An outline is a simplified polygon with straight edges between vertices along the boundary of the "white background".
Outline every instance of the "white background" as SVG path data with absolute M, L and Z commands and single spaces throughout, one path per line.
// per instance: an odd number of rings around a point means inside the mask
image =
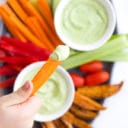
M 94 120 L 93 124 L 92 124 L 94 128 L 128 128 L 128 63 L 124 62 L 118 62 L 114 64 L 114 66 L 112 74 L 111 83 L 117 83 L 123 80 L 124 82 L 124 83 L 123 87 L 119 93 L 111 97 L 106 99 L 103 105 L 107 107 L 107 110 L 100 112 L 100 116 Z M 128 0 L 112 0 L 114 6 L 116 11 L 117 17 L 117 29 L 118 33 L 122 34 L 127 33 L 128 33 Z

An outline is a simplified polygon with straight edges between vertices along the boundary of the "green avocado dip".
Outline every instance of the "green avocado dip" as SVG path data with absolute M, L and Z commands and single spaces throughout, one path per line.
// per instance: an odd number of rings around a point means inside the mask
M 55 72 L 54 72 L 47 82 L 42 86 L 36 94 L 41 98 L 42 106 L 38 113 L 38 114 L 43 115 L 47 115 L 52 114 L 60 110 L 64 105 L 67 98 L 67 91 L 68 93 L 67 83 L 64 77 L 65 76 L 63 76 L 57 71 Z M 25 78 L 24 76 L 23 83 L 28 80 L 32 80 L 32 79 L 38 71 L 41 68 L 36 68 L 27 73 Z
M 108 15 L 106 10 L 104 6 L 97 0 L 70 0 L 66 6 L 64 8 L 62 12 L 61 18 L 60 27 L 64 36 L 69 40 L 72 42 L 76 43 L 80 42 L 79 43 L 84 45 L 85 44 L 95 43 L 97 41 L 105 34 L 108 24 Z

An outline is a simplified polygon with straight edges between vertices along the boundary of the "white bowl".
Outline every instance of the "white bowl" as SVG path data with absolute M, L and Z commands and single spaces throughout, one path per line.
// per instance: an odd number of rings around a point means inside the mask
M 98 1 L 103 5 L 107 13 L 108 17 L 108 25 L 105 32 L 101 38 L 97 41 L 96 41 L 93 43 L 81 45 L 77 40 L 75 43 L 70 39 L 64 34 L 61 28 L 61 18 L 63 11 L 68 4 L 71 0 L 61 0 L 56 10 L 55 15 L 54 22 L 56 31 L 59 37 L 63 42 L 64 43 L 70 47 L 76 50 L 83 51 L 88 51 L 96 49 L 100 47 L 106 43 L 109 38 L 110 38 L 114 31 L 116 23 L 116 19 L 115 10 L 114 10 L 112 5 L 109 0 L 96 0 Z M 100 25 L 99 27 L 101 27 Z
M 75 90 L 73 82 L 70 76 L 66 70 L 60 66 L 59 65 L 56 71 L 61 75 L 62 75 L 65 80 L 67 84 L 66 83 L 67 87 L 67 98 L 65 102 L 65 103 L 61 109 L 56 112 L 52 114 L 41 115 L 37 113 L 35 117 L 35 121 L 43 122 L 46 121 L 51 121 L 56 119 L 60 117 L 65 113 L 66 113 L 72 104 L 73 102 Z M 38 62 L 31 64 L 24 68 L 19 74 L 15 81 L 14 86 L 14 91 L 15 91 L 23 85 L 23 82 L 26 75 L 34 69 L 40 68 L 45 62 Z

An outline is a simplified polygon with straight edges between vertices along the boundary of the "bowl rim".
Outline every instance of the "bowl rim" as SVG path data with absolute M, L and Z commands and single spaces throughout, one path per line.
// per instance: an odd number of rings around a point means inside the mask
M 63 43 L 67 45 L 73 49 L 80 51 L 87 51 L 94 50 L 102 46 L 109 40 L 113 33 L 116 25 L 116 14 L 114 8 L 111 3 L 110 1 L 106 0 L 96 0 L 98 1 L 104 6 L 108 14 L 108 26 L 103 36 L 97 41 L 95 43 L 87 44 L 85 46 L 78 43 L 74 43 L 69 40 L 71 39 L 66 38 L 61 30 L 60 24 L 61 20 L 60 18 L 63 11 L 63 10 L 68 3 L 69 2 L 72 0 L 62 0 L 57 7 L 55 12 L 54 21 L 55 29 L 58 36 L 63 42 Z
M 37 113 L 34 119 L 36 121 L 42 122 L 55 120 L 56 119 L 60 117 L 66 113 L 68 111 L 72 104 L 74 99 L 75 92 L 75 88 L 72 80 L 70 76 L 66 70 L 61 66 L 58 66 L 57 71 L 58 72 L 63 75 L 67 83 L 69 83 L 67 87 L 68 87 L 68 96 L 64 106 L 57 112 L 49 115 L 41 115 Z M 38 61 L 40 62 L 35 62 L 31 64 L 30 64 L 23 69 L 19 74 L 16 79 L 14 83 L 14 86 L 13 91 L 15 91 L 23 85 L 21 85 L 19 84 L 28 72 L 34 67 L 40 67 L 46 62 L 44 61 Z

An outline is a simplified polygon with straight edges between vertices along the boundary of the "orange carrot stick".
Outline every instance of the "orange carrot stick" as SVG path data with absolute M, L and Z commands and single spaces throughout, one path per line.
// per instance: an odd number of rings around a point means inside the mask
M 41 46 L 48 49 L 52 51 L 52 50 L 55 48 L 51 46 L 53 45 L 45 45 L 47 44 L 46 40 L 43 36 L 42 34 L 40 37 L 43 37 L 39 39 L 35 36 L 35 39 L 33 38 L 34 36 L 27 28 L 16 16 L 14 12 L 12 11 L 10 7 L 6 5 L 7 6 L 2 6 L 2 7 L 6 12 L 7 13 L 9 14 L 7 15 L 13 16 L 13 21 L 15 18 L 15 20 L 14 23 L 12 20 L 12 22 L 7 19 L 9 18 L 6 18 L 6 20 L 8 23 L 7 22 L 8 28 L 9 26 L 8 24 L 11 24 L 10 27 L 13 26 L 17 27 L 19 30 L 16 31 L 15 29 L 14 31 L 15 27 L 13 30 L 13 27 L 9 29 L 13 34 L 14 36 L 20 38 L 18 39 L 22 39 L 22 41 L 25 41 L 24 35 L 28 40 L 30 40 L 35 43 L 35 41 L 37 45 Z M 27 16 L 26 18 L 27 14 L 25 17 L 26 17 L 24 21 L 24 23 L 27 23 L 27 24 L 31 30 L 33 30 L 37 33 L 36 35 L 38 35 L 38 31 L 36 31 L 40 28 L 39 26 L 36 30 L 35 26 L 31 25 L 31 21 L 29 21 L 27 22 Z M 25 31 L 23 32 L 22 28 L 24 27 L 24 30 L 26 29 L 27 31 L 25 33 Z M 18 15 L 19 17 L 23 17 L 22 16 L 19 12 Z M 16 20 L 17 22 L 18 23 L 19 23 L 18 25 L 21 25 L 19 26 L 18 27 L 16 23 L 15 22 Z M 19 5 L 18 5 L 21 11 L 22 10 L 23 12 L 22 7 L 21 9 Z M 13 0 L 9 0 L 10 3 L 10 1 L 13 2 Z M 18 2 L 15 0 L 14 1 L 15 4 L 15 1 Z M 15 35 L 14 34 L 15 31 Z M 29 37 L 28 35 L 29 33 Z M 27 32 L 27 35 L 26 33 Z M 43 40 L 40 40 L 41 39 Z M 43 43 L 43 46 L 42 45 Z
M 49 29 L 47 25 L 41 16 L 38 12 L 28 0 L 19 0 L 19 1 L 22 5 L 26 12 L 31 16 L 35 16 L 38 20 L 42 27 L 45 31 L 47 34 L 49 31 Z
M 20 31 L 21 30 L 16 29 L 15 34 L 16 32 L 16 36 L 13 36 L 16 38 L 24 42 L 27 42 L 27 40 L 24 36 Z
M 18 0 L 8 0 L 7 2 L 15 12 L 23 22 L 26 20 L 27 15 L 22 8 L 18 2 Z
M 2 3 L 1 8 L 9 14 L 7 15 L 11 15 L 15 16 L 14 12 L 12 10 L 8 5 L 7 3 L 4 4 L 3 5 Z
M 44 48 L 48 49 L 44 44 L 44 43 L 39 40 L 36 36 L 31 33 L 28 29 L 20 20 L 13 16 L 8 17 L 10 18 L 10 22 L 14 22 L 17 27 L 21 29 L 20 30 L 24 36 L 26 36 L 28 39 L 29 40 L 39 46 Z
M 58 64 L 59 66 L 61 62 L 57 60 L 54 60 L 49 58 L 46 62 L 41 68 L 35 76 L 32 81 L 32 82 L 34 86 L 33 90 L 31 94 L 32 95 L 34 95 L 39 89 L 48 79 L 56 69 L 58 66 Z
M 23 36 L 15 25 L 15 24 L 9 21 L 8 19 L 9 15 L 5 12 L 4 8 L 0 7 L 0 13 L 7 28 L 11 33 L 13 36 L 14 37 L 18 39 L 20 39 L 20 40 L 25 42 L 26 40 L 24 36 Z
M 40 9 L 40 11 L 43 15 L 43 16 L 50 26 L 54 34 L 54 38 L 56 38 L 56 40 L 55 40 L 52 38 L 51 38 L 53 42 L 56 46 L 64 43 L 62 43 L 62 42 L 58 37 L 55 30 L 54 23 L 53 19 L 52 12 L 48 3 L 47 0 L 37 0 L 37 3 Z
M 38 38 L 52 51 L 55 49 L 55 45 L 54 47 L 53 45 L 48 38 L 44 32 L 44 30 L 43 32 L 39 23 L 38 25 L 38 22 L 36 18 L 37 17 L 32 16 L 30 17 L 28 17 L 25 21 L 27 25 Z M 32 22 L 33 25 L 31 25 Z
M 40 40 L 45 43 L 45 44 L 52 52 L 54 49 L 54 48 L 51 43 L 52 42 L 48 41 L 47 37 L 43 35 L 45 34 L 43 33 L 40 34 L 39 31 L 40 29 L 40 33 L 42 31 L 39 26 L 37 21 L 36 23 L 36 18 L 31 17 L 29 18 L 24 11 L 20 5 L 17 0 L 8 0 L 9 5 L 13 8 L 15 12 L 18 16 L 19 18 L 20 16 L 20 18 L 30 29 L 37 37 L 39 37 Z M 11 12 L 10 13 L 11 15 Z
M 48 1 L 44 0 L 37 0 L 37 3 L 39 7 L 40 11 L 43 15 L 43 16 L 46 20 L 50 26 L 51 28 L 51 29 L 55 30 L 54 29 L 53 19 L 52 12 L 48 3 Z
M 48 37 L 49 38 L 51 39 L 52 43 L 56 45 L 57 47 L 58 44 L 62 44 L 62 43 L 58 38 L 57 40 L 57 36 L 55 34 L 55 32 L 54 32 L 49 28 L 47 23 L 46 22 L 38 12 L 28 0 L 19 0 L 19 1 L 22 5 L 22 6 L 27 13 L 31 16 L 35 16 L 37 19 L 42 28 Z

